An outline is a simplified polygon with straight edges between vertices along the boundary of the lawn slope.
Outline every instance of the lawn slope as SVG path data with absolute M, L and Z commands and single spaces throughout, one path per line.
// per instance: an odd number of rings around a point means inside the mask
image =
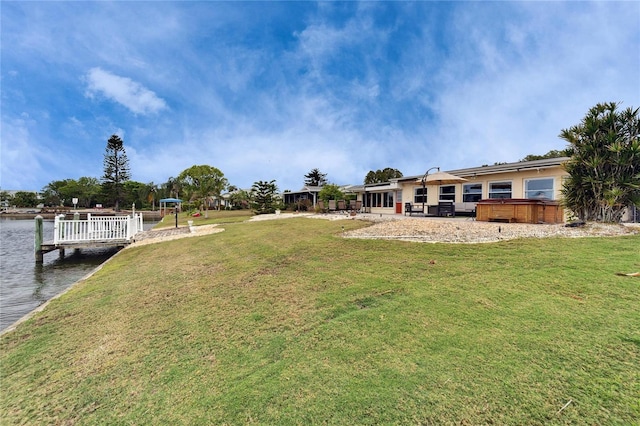
M 640 269 L 640 237 L 522 240 L 491 244 L 457 245 L 342 239 L 340 233 L 366 224 L 358 222 L 297 219 L 225 224 L 223 233 L 125 249 L 95 274 L 0 340 L 1 383 L 0 414 L 3 424 L 379 424 L 634 424 L 640 417 L 640 279 L 614 275 Z

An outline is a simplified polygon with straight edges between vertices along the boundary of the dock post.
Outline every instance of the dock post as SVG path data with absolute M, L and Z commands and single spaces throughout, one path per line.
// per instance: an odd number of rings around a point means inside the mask
M 43 237 L 43 216 L 39 215 L 35 217 L 35 259 L 36 263 L 43 263 L 43 253 L 42 249 Z
M 77 212 L 74 212 L 73 217 L 74 223 L 73 232 L 77 237 L 77 235 L 79 231 L 79 227 L 80 213 L 76 211 Z

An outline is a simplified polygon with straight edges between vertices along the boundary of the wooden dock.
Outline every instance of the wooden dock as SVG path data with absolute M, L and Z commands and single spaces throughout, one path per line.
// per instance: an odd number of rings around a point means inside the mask
M 63 215 L 56 216 L 54 220 L 54 242 L 43 242 L 43 219 L 40 215 L 36 217 L 35 254 L 36 263 L 42 263 L 44 253 L 59 250 L 61 256 L 64 256 L 65 250 L 72 250 L 91 248 L 124 247 L 133 242 L 134 236 L 143 230 L 143 219 L 140 213 L 127 216 L 92 217 L 89 213 L 85 219 L 80 219 L 80 215 L 75 215 L 73 219 L 69 220 Z

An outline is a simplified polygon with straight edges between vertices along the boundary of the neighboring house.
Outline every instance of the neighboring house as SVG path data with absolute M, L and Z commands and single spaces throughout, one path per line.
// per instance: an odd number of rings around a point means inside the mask
M 224 210 L 233 209 L 234 205 L 231 199 L 232 197 L 232 193 L 228 193 L 221 194 L 220 198 L 211 195 L 210 199 L 209 204 L 212 209 L 217 210 L 217 209 Z M 247 203 L 243 203 L 242 208 L 248 208 L 248 201 Z
M 561 166 L 567 157 L 477 167 L 445 171 L 448 173 L 466 179 L 466 182 L 450 185 L 428 185 L 423 188 L 421 181 L 425 174 L 392 179 L 388 182 L 380 184 L 362 185 L 351 189 L 358 194 L 358 199 L 363 201 L 365 211 L 373 213 L 388 213 L 403 214 L 405 202 L 417 205 L 433 206 L 443 201 L 450 201 L 455 204 L 456 214 L 473 212 L 476 204 L 480 199 L 497 198 L 530 198 L 559 200 L 561 196 L 562 180 L 569 175 Z
M 0 190 L 0 192 L 6 193 L 10 196 L 13 197 L 19 192 L 23 192 L 34 193 L 36 194 L 36 198 L 37 200 L 41 200 L 42 198 L 41 194 L 37 191 L 29 190 Z M 6 200 L 0 200 L 0 211 L 7 211 L 12 208 L 16 208 L 16 206 L 11 206 L 10 202 L 9 201 L 5 199 Z M 38 208 L 40 208 L 40 204 L 39 203 Z
M 281 194 L 283 201 L 284 205 L 289 205 L 296 204 L 301 201 L 306 200 L 310 201 L 311 205 L 315 206 L 319 200 L 318 195 L 322 187 L 320 186 L 305 186 L 298 191 L 291 191 L 285 192 Z
M 284 204 L 289 205 L 296 204 L 301 201 L 310 200 L 310 205 L 315 207 L 320 200 L 319 194 L 322 189 L 322 186 L 304 186 L 301 190 L 293 192 L 292 191 L 288 191 L 281 194 Z M 345 198 L 349 199 L 353 198 L 359 192 L 356 190 L 362 188 L 362 185 L 343 185 L 338 187 L 345 196 Z

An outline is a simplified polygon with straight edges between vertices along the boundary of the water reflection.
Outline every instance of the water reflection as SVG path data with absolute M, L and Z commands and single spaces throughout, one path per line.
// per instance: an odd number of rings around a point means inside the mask
M 44 275 L 44 265 L 42 264 L 36 263 L 34 267 L 34 282 L 36 283 L 36 287 L 33 293 L 34 300 L 41 300 L 41 292 L 45 284 L 44 278 L 43 273 Z
M 57 255 L 53 252 L 48 254 L 55 259 L 45 264 L 39 264 L 34 262 L 33 273 L 33 280 L 35 285 L 32 294 L 33 300 L 38 301 L 42 304 L 51 298 L 47 285 L 56 290 L 66 285 L 70 276 L 76 277 L 74 282 L 80 279 L 115 254 L 119 249 L 113 249 L 91 249 L 75 250 L 64 256 Z M 81 271 L 83 274 L 76 274 Z
M 34 246 L 35 224 L 33 220 L 12 220 L 1 217 L 0 222 L 0 330 L 4 329 L 26 314 L 69 287 L 116 253 L 118 249 L 85 249 L 78 251 L 67 251 L 66 256 L 60 257 L 57 251 L 44 254 L 44 263 L 38 265 L 35 261 Z M 44 238 L 47 242 L 53 239 L 53 221 L 44 221 Z

